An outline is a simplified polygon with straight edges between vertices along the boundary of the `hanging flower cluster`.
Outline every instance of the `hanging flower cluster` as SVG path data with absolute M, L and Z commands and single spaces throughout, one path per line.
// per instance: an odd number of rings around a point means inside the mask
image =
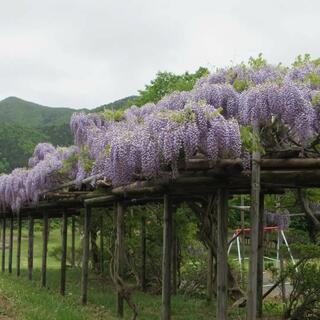
M 243 149 L 240 133 L 240 126 L 249 126 L 258 125 L 262 130 L 270 127 L 275 123 L 281 127 L 287 141 L 306 146 L 319 135 L 320 111 L 320 68 L 316 63 L 309 62 L 290 68 L 263 64 L 259 66 L 254 65 L 248 66 L 242 65 L 221 69 L 199 80 L 191 91 L 175 92 L 166 96 L 156 103 L 149 103 L 141 107 L 133 106 L 125 111 L 120 119 L 108 119 L 99 114 L 74 113 L 70 123 L 76 147 L 66 149 L 56 148 L 46 143 L 38 145 L 29 161 L 29 169 L 16 169 L 11 174 L 0 176 L 0 205 L 17 210 L 25 203 L 38 201 L 41 192 L 59 183 L 58 175 L 66 159 L 74 158 L 75 162 L 64 172 L 66 179 L 75 178 L 79 183 L 87 176 L 96 175 L 110 180 L 113 185 L 124 185 L 130 183 L 138 174 L 148 178 L 155 178 L 165 171 L 171 170 L 174 176 L 178 173 L 179 163 L 194 156 L 198 151 L 213 160 L 242 157 L 247 164 L 248 152 Z

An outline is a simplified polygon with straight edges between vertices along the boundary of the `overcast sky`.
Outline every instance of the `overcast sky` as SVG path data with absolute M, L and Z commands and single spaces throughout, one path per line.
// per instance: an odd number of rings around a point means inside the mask
M 231 0 L 167 0 L 114 1 L 104 0 L 0 0 L 0 99 L 10 96 L 15 96 L 49 106 L 94 107 L 134 94 L 152 79 L 158 70 L 179 73 L 187 70 L 194 71 L 200 66 L 205 66 L 211 69 L 215 67 L 243 61 L 262 52 L 268 61 L 276 63 L 280 61 L 288 65 L 298 54 L 307 52 L 316 57 L 320 57 L 320 0 L 314 0 Z

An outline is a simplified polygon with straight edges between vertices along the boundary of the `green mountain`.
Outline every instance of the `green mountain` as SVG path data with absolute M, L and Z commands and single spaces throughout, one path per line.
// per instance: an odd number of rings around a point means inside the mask
M 44 106 L 15 97 L 10 97 L 0 101 L 0 172 L 9 172 L 15 168 L 26 166 L 28 158 L 30 157 L 36 144 L 40 142 L 49 142 L 55 145 L 66 146 L 73 144 L 73 137 L 70 131 L 69 124 L 71 115 L 78 110 L 70 108 L 55 108 Z M 83 109 L 80 111 L 89 112 L 98 112 L 107 109 L 117 109 L 127 105 L 135 96 L 130 96 L 98 107 L 94 109 Z
M 16 97 L 10 97 L 0 101 L 0 123 L 13 123 L 25 127 L 31 128 L 49 125 L 59 125 L 63 124 L 68 123 L 70 118 L 72 114 L 76 110 L 69 108 L 53 108 L 26 101 Z

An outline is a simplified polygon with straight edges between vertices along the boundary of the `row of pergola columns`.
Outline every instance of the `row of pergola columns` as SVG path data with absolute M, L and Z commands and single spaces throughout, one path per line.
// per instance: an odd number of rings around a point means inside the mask
M 253 184 L 259 187 L 252 189 L 251 219 L 252 223 L 249 281 L 247 303 L 247 320 L 255 320 L 257 315 L 261 315 L 262 307 L 263 226 L 263 197 L 260 192 L 259 179 L 257 174 L 256 179 L 252 178 Z M 228 319 L 228 258 L 227 254 L 228 238 L 228 206 L 229 190 L 225 187 L 217 189 L 217 268 L 217 298 L 216 317 L 220 320 Z M 172 250 L 174 239 L 173 218 L 174 212 L 173 199 L 170 194 L 163 194 L 163 246 L 162 269 L 162 287 L 161 320 L 169 320 L 171 316 L 171 296 L 173 292 L 172 278 Z M 90 232 L 92 209 L 95 206 L 85 205 L 84 210 L 83 243 L 81 286 L 81 302 L 85 305 L 88 301 L 88 286 L 90 243 Z M 121 201 L 116 201 L 116 254 L 115 258 L 116 266 L 116 278 L 122 279 L 124 270 L 125 256 L 124 238 L 125 234 L 125 203 Z M 63 209 L 60 217 L 62 222 L 61 245 L 60 294 L 65 296 L 66 286 L 66 275 L 68 220 L 69 213 L 67 209 Z M 48 240 L 50 214 L 44 209 L 41 219 L 43 220 L 42 240 L 43 244 L 42 251 L 41 280 L 41 286 L 46 287 Z M 39 214 L 35 215 L 27 215 L 28 223 L 28 279 L 32 279 L 33 268 L 34 220 L 39 218 Z M 17 214 L 17 249 L 16 270 L 17 276 L 20 276 L 21 234 L 22 216 Z M 13 234 L 14 224 L 14 215 L 9 216 L 9 249 L 8 271 L 12 273 Z M 2 271 L 5 272 L 6 233 L 7 225 L 7 218 L 3 215 L 2 220 Z M 72 266 L 75 262 L 75 218 L 72 214 L 71 256 Z M 117 292 L 117 315 L 122 318 L 124 314 L 124 299 L 121 292 Z M 103 238 L 101 229 L 100 242 L 100 260 L 101 271 L 103 271 Z M 146 248 L 145 237 L 142 236 L 142 261 L 146 261 Z M 145 234 L 145 219 L 142 215 L 141 232 Z M 145 268 L 142 272 L 142 288 L 145 288 Z M 100 221 L 102 229 L 103 217 Z M 102 203 L 99 207 L 104 207 Z M 145 267 L 145 263 L 141 265 Z
M 8 272 L 12 274 L 13 268 L 12 269 L 14 238 L 14 222 L 15 218 L 12 214 L 7 218 L 4 215 L 1 219 L 2 224 L 1 231 L 1 244 L 2 252 L 1 269 L 4 273 L 6 269 L 6 239 L 7 219 L 9 220 L 9 234 L 8 257 Z M 62 218 L 62 229 L 61 244 L 62 248 L 61 253 L 60 284 L 60 293 L 64 296 L 66 288 L 66 272 L 67 250 L 67 233 L 68 219 L 69 213 L 65 208 L 62 213 L 61 220 Z M 43 219 L 42 240 L 42 249 L 41 280 L 41 287 L 46 287 L 47 283 L 47 259 L 48 251 L 49 229 L 49 214 L 44 210 L 42 221 Z M 34 223 L 35 219 L 39 219 L 39 214 L 36 215 L 36 218 L 31 214 L 26 217 L 28 224 L 28 238 L 27 261 L 27 275 L 29 280 L 32 280 L 33 276 L 34 242 Z M 17 224 L 16 247 L 16 275 L 18 278 L 21 274 L 21 249 L 22 227 L 22 217 L 19 212 L 16 217 Z M 72 266 L 75 266 L 75 215 L 72 214 L 72 227 L 71 256 Z

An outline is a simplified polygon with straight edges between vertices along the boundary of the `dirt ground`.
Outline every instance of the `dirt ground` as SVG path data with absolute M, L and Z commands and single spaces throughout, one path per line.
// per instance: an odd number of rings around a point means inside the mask
M 14 316 L 13 315 L 12 306 L 10 302 L 5 296 L 0 293 L 0 320 L 14 320 L 18 319 Z

